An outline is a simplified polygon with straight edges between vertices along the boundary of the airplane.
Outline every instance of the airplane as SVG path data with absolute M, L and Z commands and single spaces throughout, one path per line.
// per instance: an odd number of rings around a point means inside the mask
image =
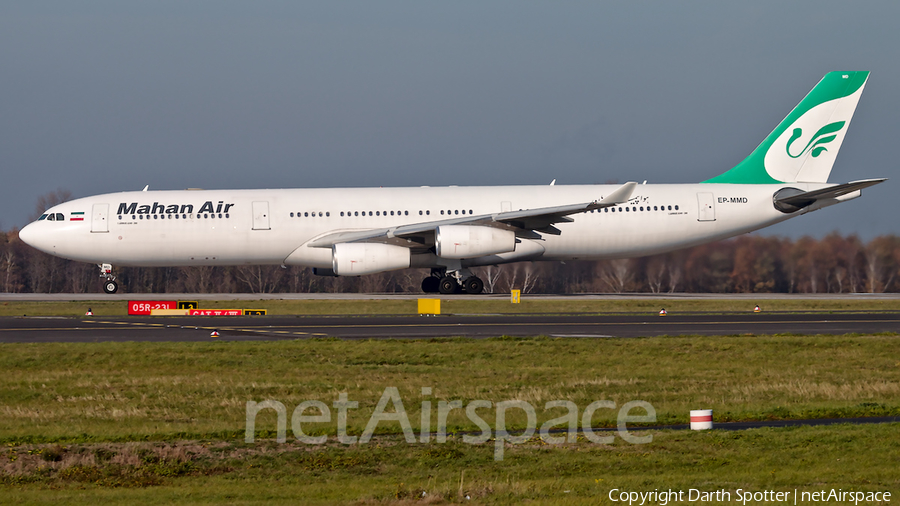
M 77 199 L 54 206 L 20 231 L 20 239 L 49 255 L 98 264 L 107 294 L 118 290 L 112 266 L 299 265 L 311 267 L 318 275 L 355 276 L 409 268 L 430 268 L 421 288 L 425 293 L 482 293 L 484 284 L 470 269 L 513 262 L 629 258 L 661 253 L 736 236 L 861 196 L 861 190 L 887 179 L 868 179 L 833 185 L 827 181 L 870 72 L 866 70 L 828 73 L 746 158 L 726 172 L 696 184 L 639 184 L 633 181 L 618 185 L 555 185 L 476 187 L 434 187 L 147 191 L 113 193 Z

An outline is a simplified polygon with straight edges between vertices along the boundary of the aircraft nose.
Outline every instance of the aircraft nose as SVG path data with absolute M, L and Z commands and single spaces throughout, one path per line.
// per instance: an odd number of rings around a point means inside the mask
M 45 234 L 40 231 L 35 223 L 32 223 L 27 225 L 19 231 L 19 238 L 28 245 L 43 251 L 44 249 L 41 244 L 41 237 Z

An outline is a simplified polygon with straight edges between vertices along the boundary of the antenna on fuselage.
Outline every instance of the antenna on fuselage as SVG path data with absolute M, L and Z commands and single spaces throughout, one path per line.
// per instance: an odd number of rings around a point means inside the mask
M 554 186 L 556 181 L 555 177 L 550 183 L 550 186 Z
M 148 185 L 144 185 L 146 186 L 141 190 L 145 192 L 148 191 L 149 187 L 149 183 Z

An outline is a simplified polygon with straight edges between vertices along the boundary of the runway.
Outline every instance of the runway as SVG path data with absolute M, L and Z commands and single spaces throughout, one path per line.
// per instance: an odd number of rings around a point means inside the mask
M 310 316 L 223 317 L 92 317 L 70 318 L 48 317 L 0 317 L 0 343 L 82 342 L 136 341 L 159 342 L 201 342 L 213 340 L 276 340 L 333 337 L 345 339 L 398 339 L 456 337 L 483 338 L 503 336 L 545 336 L 565 338 L 632 338 L 668 335 L 757 335 L 791 333 L 796 334 L 900 333 L 900 312 L 852 313 L 763 313 L 704 314 L 698 313 L 659 316 L 652 314 L 601 315 L 453 315 L 431 316 Z M 214 329 L 220 333 L 215 339 L 210 334 Z

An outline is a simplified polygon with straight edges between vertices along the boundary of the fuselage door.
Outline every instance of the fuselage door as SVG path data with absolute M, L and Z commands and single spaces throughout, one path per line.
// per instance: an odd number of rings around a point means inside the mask
M 109 204 L 103 204 L 93 204 L 91 219 L 91 233 L 108 233 L 108 214 Z
M 269 206 L 267 201 L 252 201 L 253 225 L 252 230 L 270 230 L 269 211 Z
M 702 192 L 697 194 L 699 214 L 698 217 L 698 221 L 715 221 L 715 205 L 713 192 Z

